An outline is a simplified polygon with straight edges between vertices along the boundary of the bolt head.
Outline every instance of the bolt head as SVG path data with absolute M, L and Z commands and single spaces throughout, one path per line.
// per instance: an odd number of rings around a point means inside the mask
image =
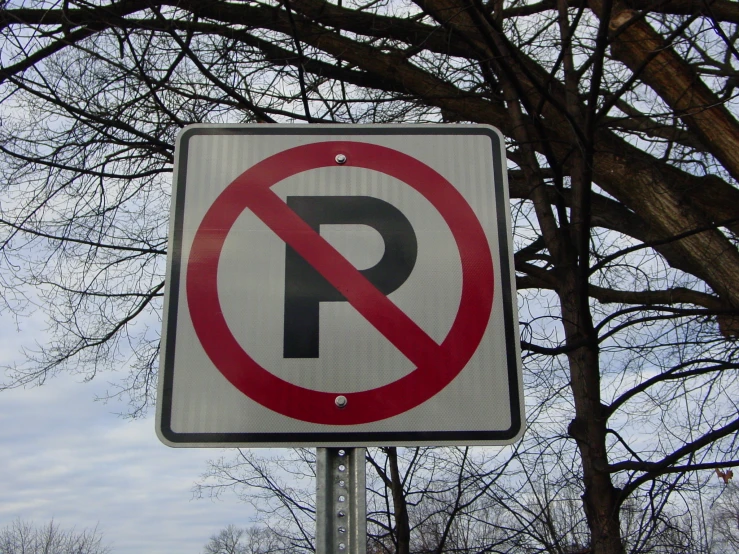
M 348 401 L 346 397 L 342 395 L 335 397 L 335 403 L 338 408 L 343 408 L 347 405 Z
M 338 154 L 335 158 L 336 163 L 342 165 L 340 164 L 344 164 L 347 160 L 347 159 L 346 155 L 342 154 Z

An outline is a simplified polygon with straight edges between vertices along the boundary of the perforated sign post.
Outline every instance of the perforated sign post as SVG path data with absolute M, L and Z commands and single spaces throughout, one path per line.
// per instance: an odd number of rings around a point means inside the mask
M 182 131 L 177 142 L 157 426 L 159 437 L 170 446 L 326 446 L 500 444 L 513 442 L 523 431 L 521 380 L 511 254 L 510 223 L 502 137 L 488 126 L 316 126 L 250 125 L 244 126 L 193 126 Z

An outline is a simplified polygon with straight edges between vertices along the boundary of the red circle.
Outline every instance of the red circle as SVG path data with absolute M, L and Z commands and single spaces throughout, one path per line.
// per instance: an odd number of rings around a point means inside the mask
M 259 162 L 237 177 L 219 196 L 205 215 L 195 235 L 187 266 L 187 297 L 192 323 L 202 345 L 214 365 L 237 389 L 256 402 L 276 412 L 295 419 L 318 424 L 343 425 L 368 423 L 399 415 L 425 402 L 446 387 L 463 369 L 476 350 L 484 334 L 492 310 L 494 277 L 491 254 L 485 232 L 473 211 L 461 194 L 441 175 L 415 158 L 389 148 L 369 143 L 345 141 L 329 141 L 314 143 L 285 150 Z M 298 173 L 328 166 L 337 167 L 336 154 L 345 154 L 348 160 L 340 167 L 357 167 L 381 172 L 404 182 L 419 192 L 436 208 L 450 228 L 459 250 L 463 277 L 460 305 L 452 327 L 441 344 L 434 364 L 417 368 L 398 380 L 374 389 L 357 392 L 324 392 L 301 387 L 279 378 L 262 367 L 245 352 L 231 332 L 223 315 L 217 289 L 218 263 L 225 240 L 236 219 L 246 209 L 250 196 Z M 344 395 L 348 401 L 344 408 L 337 408 L 334 398 Z

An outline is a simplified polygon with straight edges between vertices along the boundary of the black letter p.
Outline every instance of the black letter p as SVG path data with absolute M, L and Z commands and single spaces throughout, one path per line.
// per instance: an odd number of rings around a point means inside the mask
M 394 206 L 378 198 L 362 196 L 295 196 L 287 198 L 287 205 L 312 228 L 320 234 L 320 224 L 358 224 L 370 226 L 380 233 L 385 245 L 385 251 L 381 260 L 373 267 L 359 271 L 364 277 L 385 295 L 392 293 L 406 281 L 414 267 L 417 256 L 417 243 L 416 236 L 408 219 Z M 346 301 L 345 297 L 337 290 L 316 270 L 288 245 L 286 249 L 285 281 L 284 340 L 283 354 L 285 358 L 319 358 L 319 302 Z

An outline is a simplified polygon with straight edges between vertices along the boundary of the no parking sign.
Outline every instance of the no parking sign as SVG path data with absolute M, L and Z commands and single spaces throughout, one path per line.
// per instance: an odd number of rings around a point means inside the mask
M 246 126 L 189 126 L 178 137 L 174 183 L 157 425 L 160 438 L 171 446 L 503 444 L 515 440 L 523 430 L 521 381 L 503 145 L 498 131 L 486 126 Z

